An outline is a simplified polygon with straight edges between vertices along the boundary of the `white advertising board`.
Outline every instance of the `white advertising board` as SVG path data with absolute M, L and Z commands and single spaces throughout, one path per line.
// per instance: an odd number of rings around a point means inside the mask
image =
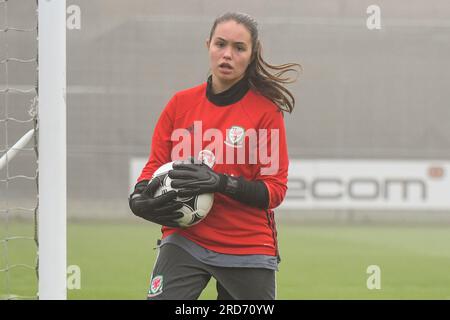
M 410 210 L 437 209 L 441 210 L 450 209 L 450 162 L 426 160 L 420 161 L 376 160 L 306 160 L 296 159 L 290 161 L 288 189 L 282 208 L 334 209 L 406 209 Z

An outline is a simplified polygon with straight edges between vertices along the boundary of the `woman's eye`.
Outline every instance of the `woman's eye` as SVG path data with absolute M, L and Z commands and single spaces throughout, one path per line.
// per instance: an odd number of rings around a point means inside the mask
M 241 52 L 246 50 L 244 49 L 246 48 L 241 47 L 237 47 L 237 50 Z
M 215 44 L 219 47 L 224 47 L 224 43 L 223 42 L 219 42 Z

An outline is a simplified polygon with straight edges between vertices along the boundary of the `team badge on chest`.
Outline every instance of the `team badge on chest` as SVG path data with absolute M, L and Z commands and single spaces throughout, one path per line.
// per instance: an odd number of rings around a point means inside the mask
M 224 143 L 229 146 L 238 148 L 242 147 L 244 139 L 245 133 L 245 129 L 239 126 L 232 126 L 231 128 L 226 130 L 227 136 L 226 142 L 225 140 Z

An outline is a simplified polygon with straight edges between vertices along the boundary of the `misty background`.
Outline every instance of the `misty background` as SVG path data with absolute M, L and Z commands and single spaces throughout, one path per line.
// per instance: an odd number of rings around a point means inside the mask
M 297 1 L 291 0 L 271 1 L 259 0 L 222 2 L 202 0 L 184 1 L 105 0 L 85 1 L 67 1 L 67 5 L 78 5 L 81 11 L 81 29 L 67 30 L 67 186 L 69 218 L 132 218 L 128 205 L 130 162 L 132 158 L 148 156 L 153 129 L 161 111 L 174 93 L 206 81 L 208 73 L 208 58 L 205 43 L 215 17 L 227 11 L 242 11 L 250 14 L 258 21 L 265 60 L 273 64 L 293 62 L 302 64 L 303 71 L 296 83 L 289 86 L 296 99 L 294 113 L 285 116 L 290 159 L 450 159 L 450 89 L 450 2 L 443 0 L 361 1 L 357 0 Z M 33 207 L 36 202 L 36 179 L 14 179 L 7 182 L 6 176 L 22 175 L 32 177 L 36 175 L 36 156 L 31 142 L 29 150 L 24 150 L 1 172 L 0 199 L 2 207 Z M 0 60 L 10 57 L 35 57 L 37 52 L 36 32 L 0 32 L 1 40 Z M 8 70 L 1 64 L 0 85 L 33 88 L 36 84 L 36 64 L 8 64 Z M 34 1 L 9 1 L 8 18 L 0 11 L 0 25 L 35 27 L 37 22 Z M 33 94 L 2 94 L 0 104 L 0 119 L 11 118 L 29 120 Z M 0 156 L 32 127 L 34 122 L 0 121 Z M 367 29 L 367 7 L 373 3 L 381 7 L 381 30 Z

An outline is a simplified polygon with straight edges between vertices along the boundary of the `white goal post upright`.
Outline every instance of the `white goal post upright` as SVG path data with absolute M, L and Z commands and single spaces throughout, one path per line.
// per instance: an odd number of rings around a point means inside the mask
M 39 299 L 48 300 L 61 300 L 67 298 L 66 277 L 67 260 L 66 255 L 66 0 L 39 0 L 38 5 L 39 72 L 39 107 L 38 111 L 39 123 L 39 213 L 38 219 L 39 261 Z

